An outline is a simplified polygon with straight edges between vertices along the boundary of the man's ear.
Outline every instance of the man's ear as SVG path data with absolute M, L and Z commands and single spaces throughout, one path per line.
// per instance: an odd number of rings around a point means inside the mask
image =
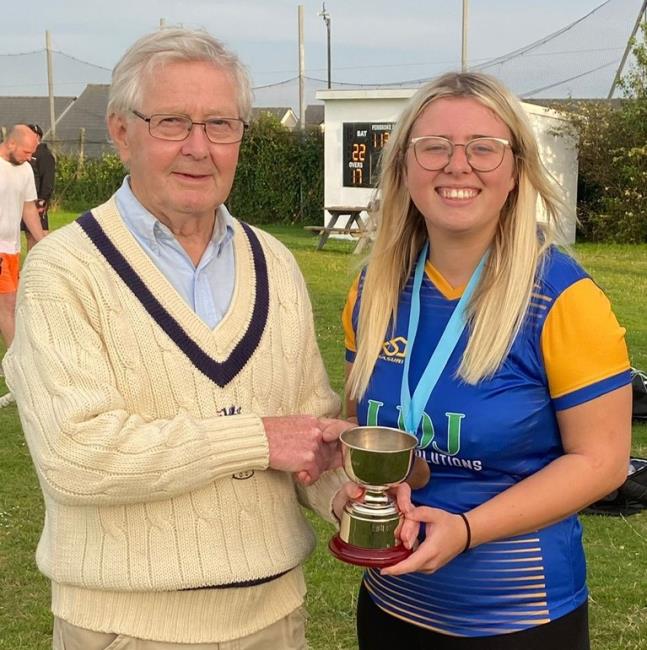
M 116 113 L 111 113 L 107 119 L 107 125 L 111 140 L 116 148 L 123 163 L 127 164 L 130 158 L 129 147 L 129 139 L 127 129 L 127 120 L 123 115 Z

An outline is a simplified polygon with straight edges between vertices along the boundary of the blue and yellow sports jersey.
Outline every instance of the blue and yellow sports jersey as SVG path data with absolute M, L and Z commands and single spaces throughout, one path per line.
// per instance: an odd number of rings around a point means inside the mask
M 622 328 L 618 323 L 604 294 L 572 258 L 553 248 L 545 257 L 526 318 L 503 364 L 493 377 L 470 386 L 455 377 L 468 337 L 466 328 L 431 395 L 418 434 L 418 452 L 431 467 L 431 479 L 425 488 L 413 492 L 413 502 L 457 513 L 468 511 L 549 464 L 563 453 L 555 411 L 573 407 L 630 383 L 629 362 Z M 565 615 L 583 603 L 587 597 L 581 529 L 576 515 L 533 533 L 484 544 L 460 555 L 432 575 L 417 573 L 396 577 L 382 576 L 376 571 L 367 571 L 365 582 L 375 602 L 387 612 L 406 621 L 451 635 L 484 636 L 508 633 L 545 623 Z M 409 280 L 400 297 L 396 329 L 385 341 L 367 391 L 357 406 L 358 424 L 402 427 L 399 402 L 413 279 Z M 410 386 L 413 391 L 461 295 L 428 262 L 421 290 L 420 323 L 410 370 Z M 351 288 L 343 317 L 348 361 L 353 362 L 361 288 L 361 276 Z

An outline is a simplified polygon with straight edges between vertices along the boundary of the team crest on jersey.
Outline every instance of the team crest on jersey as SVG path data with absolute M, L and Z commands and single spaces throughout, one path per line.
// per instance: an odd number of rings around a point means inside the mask
M 401 336 L 397 336 L 384 342 L 380 356 L 380 359 L 390 362 L 397 363 L 402 363 L 405 356 L 407 341 L 405 337 Z

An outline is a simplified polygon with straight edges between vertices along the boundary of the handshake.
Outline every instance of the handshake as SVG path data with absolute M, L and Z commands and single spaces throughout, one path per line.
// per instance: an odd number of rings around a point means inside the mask
M 269 467 L 276 470 L 294 473 L 296 480 L 306 486 L 316 482 L 322 473 L 341 467 L 342 461 L 339 437 L 342 432 L 357 425 L 340 419 L 318 418 L 311 416 L 278 416 L 262 418 L 269 447 Z

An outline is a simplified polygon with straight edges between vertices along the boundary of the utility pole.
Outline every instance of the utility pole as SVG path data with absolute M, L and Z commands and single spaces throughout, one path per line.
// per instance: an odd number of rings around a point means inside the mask
M 318 16 L 321 16 L 325 24 L 327 32 L 327 88 L 330 89 L 331 87 L 331 16 L 326 10 L 325 6 L 325 2 L 322 2 L 322 10 L 318 12 Z
M 644 0 L 635 23 L 631 34 L 629 38 L 622 58 L 612 83 L 607 99 L 612 99 L 615 89 L 621 78 L 623 68 L 632 48 L 632 41 L 640 25 L 641 20 L 647 8 L 647 0 Z
M 299 95 L 300 117 L 300 128 L 303 132 L 305 128 L 305 103 L 304 80 L 305 57 L 304 54 L 304 10 L 303 5 L 298 5 L 298 37 L 299 59 Z
M 462 39 L 461 62 L 461 71 L 466 73 L 467 69 L 467 41 L 468 9 L 468 0 L 462 0 Z
M 50 142 L 55 143 L 56 137 L 55 112 L 53 82 L 53 71 L 51 49 L 50 31 L 46 31 L 46 54 L 47 66 L 48 88 L 49 102 L 50 124 L 50 131 L 49 136 Z

